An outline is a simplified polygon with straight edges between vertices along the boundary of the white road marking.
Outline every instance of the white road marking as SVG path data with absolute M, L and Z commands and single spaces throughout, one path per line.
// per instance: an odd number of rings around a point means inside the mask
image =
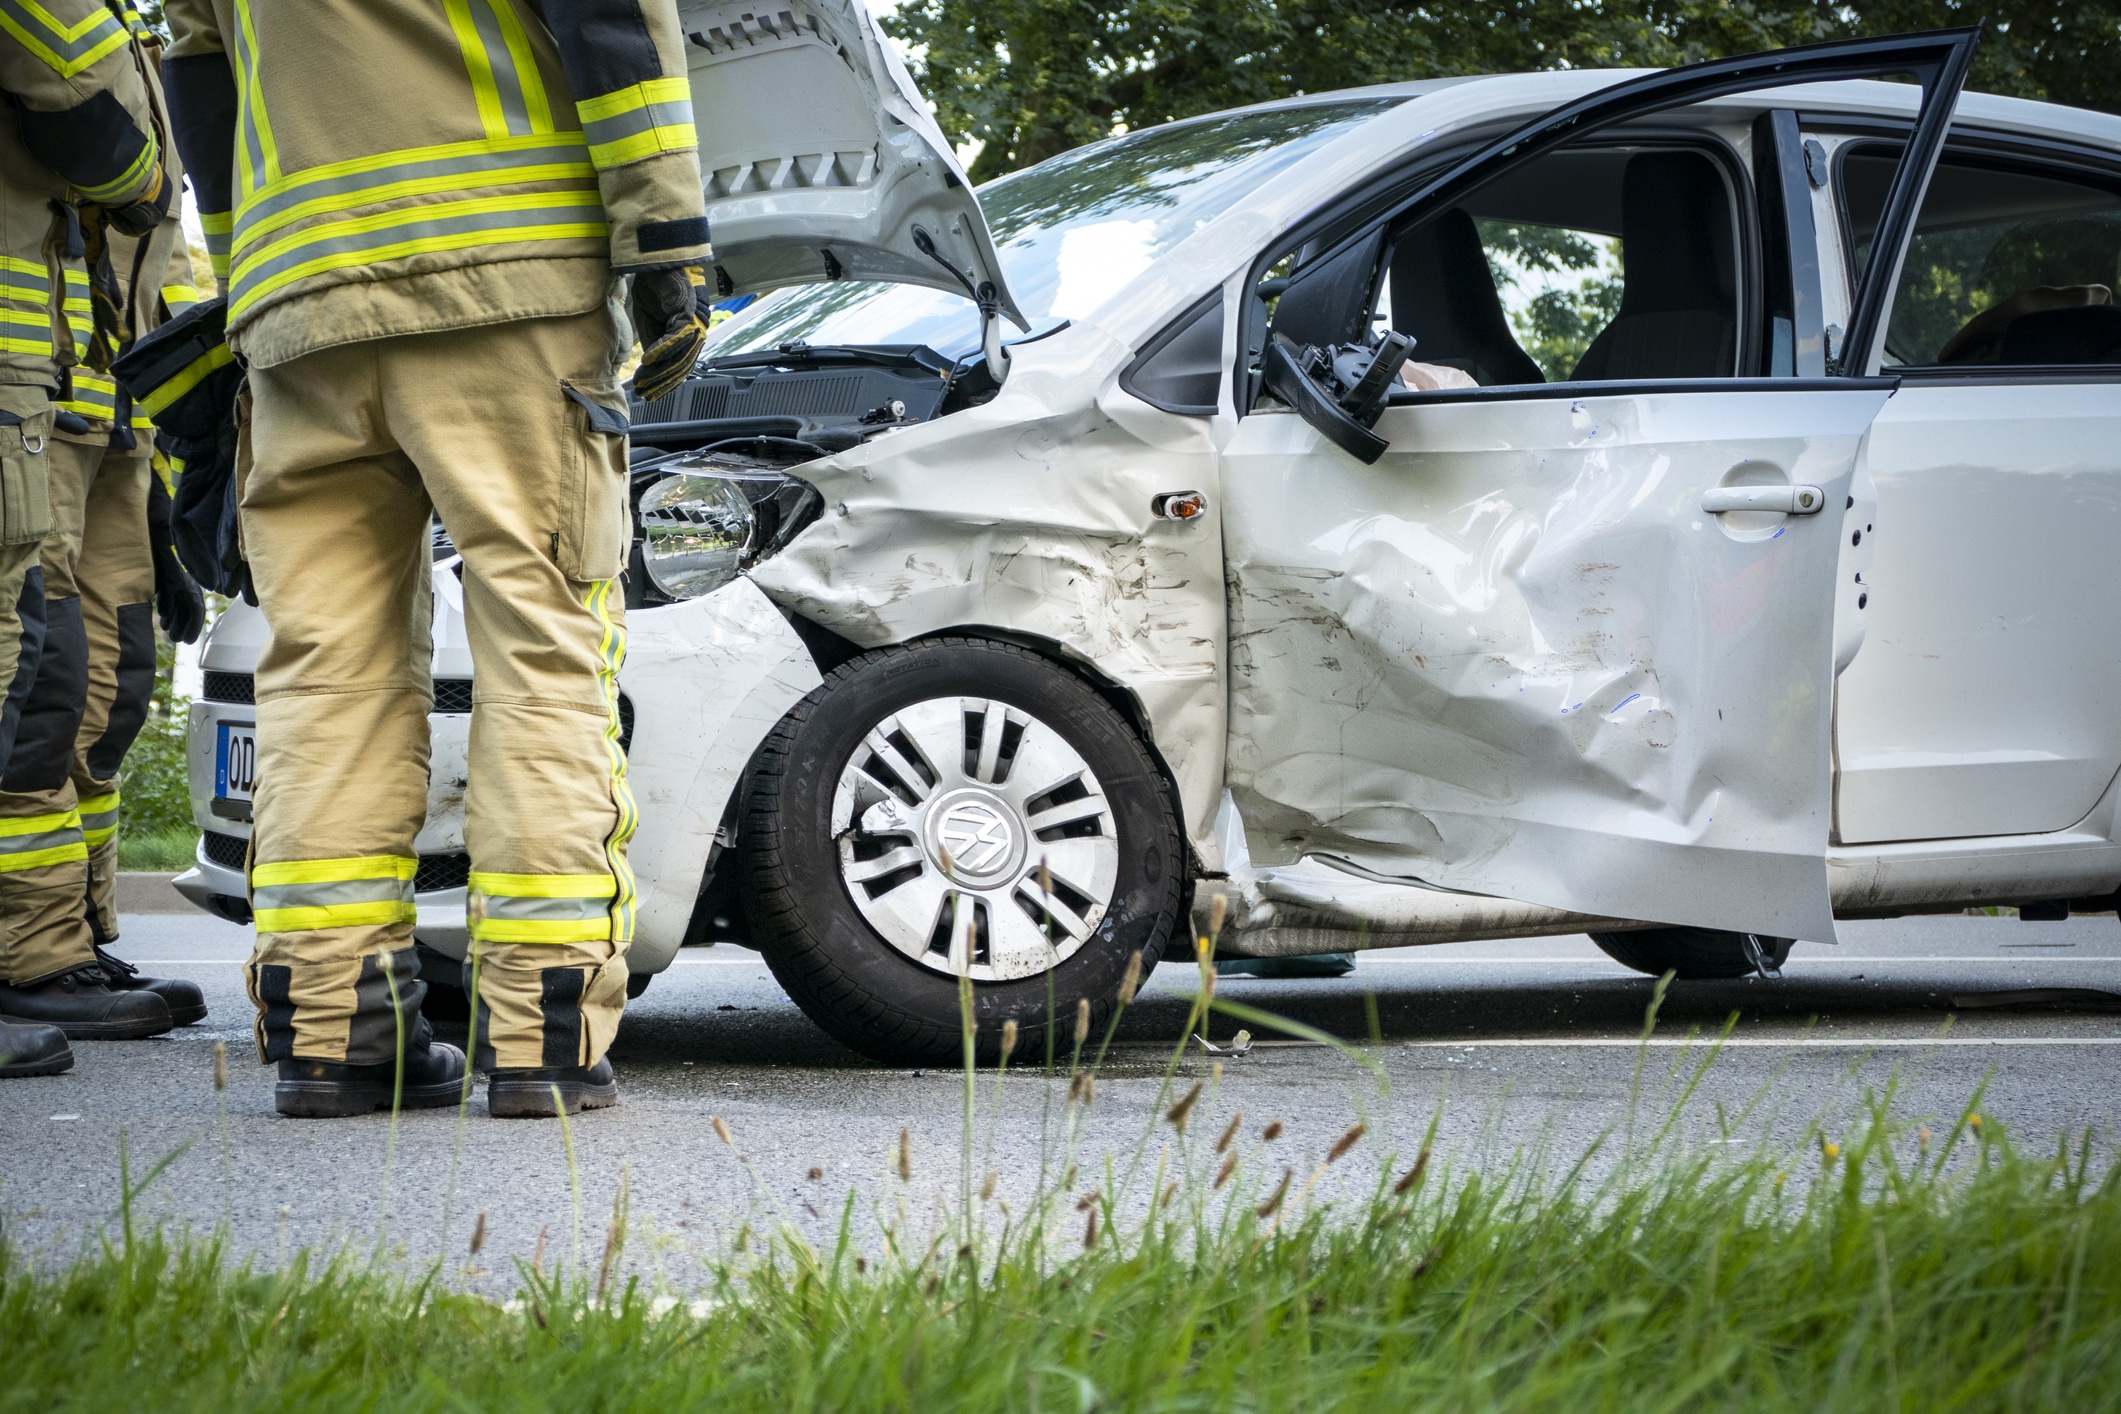
M 1457 1049 L 1504 1048 L 1592 1048 L 1625 1049 L 1647 1045 L 1652 1048 L 1708 1047 L 1719 1044 L 1725 1048 L 1798 1048 L 1833 1049 L 2030 1046 L 2121 1046 L 2121 1036 L 2077 1037 L 2001 1037 L 1987 1038 L 1953 1037 L 1831 1038 L 1827 1037 L 1777 1038 L 1730 1038 L 1719 1043 L 1710 1038 L 1652 1038 L 1646 1042 L 1634 1038 L 1489 1039 L 1470 1043 L 1453 1041 L 1414 1041 L 1395 1043 L 1405 1048 Z

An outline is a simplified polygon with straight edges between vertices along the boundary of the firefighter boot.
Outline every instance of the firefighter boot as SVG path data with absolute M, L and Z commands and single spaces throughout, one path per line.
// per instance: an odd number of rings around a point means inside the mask
M 406 1110 L 444 1107 L 458 1102 L 464 1093 L 465 1056 L 456 1046 L 433 1040 L 424 1020 L 416 1025 L 404 1051 L 401 1089 L 396 1059 L 374 1064 L 353 1064 L 305 1058 L 279 1060 L 276 1106 L 280 1114 L 295 1117 L 355 1117 L 396 1106 Z
M 64 1033 L 55 1027 L 0 1018 L 0 1078 L 15 1078 L 57 1074 L 72 1068 L 74 1057 Z
M 190 1026 L 204 1019 L 209 1014 L 202 990 L 196 983 L 182 979 L 155 978 L 142 975 L 136 966 L 112 955 L 100 945 L 94 947 L 95 955 L 106 976 L 106 985 L 114 991 L 143 992 L 159 996 L 169 1011 L 174 1027 Z
M 44 1023 L 59 1028 L 68 1038 L 106 1040 L 139 1039 L 163 1034 L 174 1026 L 169 1009 L 161 997 L 149 991 L 112 990 L 100 968 L 92 962 L 31 983 L 0 987 L 0 1014 L 14 1020 Z
M 571 1115 L 585 1109 L 612 1107 L 618 1103 L 618 1092 L 608 1056 L 589 1066 L 549 1067 L 495 1070 L 491 1075 L 488 1087 L 488 1113 L 495 1118 L 556 1116 L 560 1105 Z

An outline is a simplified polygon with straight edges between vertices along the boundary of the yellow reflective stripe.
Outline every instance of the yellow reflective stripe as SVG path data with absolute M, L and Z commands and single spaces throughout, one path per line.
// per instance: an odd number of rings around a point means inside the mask
M 236 144 L 241 190 L 248 192 L 277 178 L 280 174 L 277 154 L 265 105 L 256 61 L 257 45 L 249 0 L 236 0 L 233 55 L 238 76 L 238 131 Z
M 114 836 L 118 827 L 121 802 L 120 791 L 115 788 L 107 793 L 84 799 L 79 803 L 78 812 L 82 821 L 85 841 L 90 848 L 100 847 Z
M 599 220 L 583 222 L 549 222 L 520 226 L 476 229 L 443 236 L 430 237 L 347 251 L 302 262 L 244 290 L 231 301 L 230 318 L 236 318 L 260 298 L 310 275 L 420 254 L 437 253 L 480 246 L 578 239 L 602 239 L 609 236 L 608 223 Z M 547 193 L 546 197 L 569 195 L 565 193 Z
M 166 494 L 174 496 L 174 471 L 182 466 L 180 461 L 174 469 L 172 464 L 174 460 L 158 447 L 151 452 L 150 464 L 153 474 L 159 478 Z
M 589 150 L 592 161 L 602 170 L 622 165 L 662 153 L 691 150 L 697 146 L 696 130 L 689 124 L 683 127 L 658 126 L 611 143 L 593 144 Z
M 218 279 L 225 280 L 229 275 L 231 239 L 234 219 L 234 212 L 202 212 L 199 217 L 212 272 Z
M 48 310 L 33 312 L 0 308 L 0 323 L 14 324 L 25 327 L 49 330 L 51 318 Z
M 472 871 L 467 882 L 472 890 L 498 896 L 538 898 L 602 898 L 614 896 L 617 890 L 616 880 L 609 875 L 516 874 Z
M 57 408 L 91 417 L 112 418 L 116 414 L 118 389 L 114 380 L 93 374 L 76 367 L 72 372 L 71 379 L 74 398 L 54 403 Z
M 0 873 L 19 872 L 66 862 L 85 861 L 88 855 L 88 845 L 83 839 L 76 839 L 69 843 L 35 851 L 0 855 Z
M 53 342 L 48 336 L 41 340 L 16 338 L 0 335 L 0 353 L 10 353 L 34 356 L 51 357 L 55 351 Z
M 600 624 L 598 683 L 609 708 L 605 737 L 614 798 L 619 810 L 618 824 L 606 845 L 606 858 L 618 885 L 612 908 L 612 938 L 624 944 L 632 938 L 636 909 L 635 879 L 626 857 L 626 847 L 638 824 L 638 811 L 630 789 L 625 752 L 619 741 L 622 728 L 618 704 L 617 677 L 624 660 L 626 639 L 622 625 L 611 616 L 611 599 L 618 581 L 604 580 L 592 586 L 584 601 Z
M 550 105 L 527 33 L 509 0 L 486 0 L 500 26 L 506 47 L 513 61 L 531 133 L 548 134 L 554 131 Z
M 39 289 L 49 289 L 48 267 L 41 263 L 14 256 L 0 255 L 0 272 L 33 276 L 37 278 Z
M 613 936 L 613 920 L 608 914 L 592 920 L 542 921 L 495 919 L 482 919 L 469 924 L 469 938 L 483 942 L 557 945 L 602 940 Z
M 376 926 L 417 922 L 417 908 L 413 905 L 395 901 L 377 901 L 364 903 L 254 910 L 253 922 L 259 933 L 306 931 L 337 927 Z
M 71 78 L 129 41 L 128 33 L 113 14 L 99 5 L 90 15 L 72 26 L 65 25 L 34 0 L 0 0 L 0 30 L 14 36 L 25 48 L 63 78 Z
M 294 884 L 313 884 L 388 878 L 411 880 L 417 872 L 417 859 L 407 856 L 365 856 L 252 864 L 251 883 L 254 888 Z
M 301 201 L 246 223 L 238 244 L 246 261 L 255 253 L 249 248 L 263 236 L 303 218 L 344 210 L 351 205 L 368 205 L 403 197 L 464 189 L 468 181 L 462 173 L 446 173 L 402 180 L 359 189 L 357 194 L 336 193 Z M 590 162 L 547 162 L 478 173 L 480 185 L 509 185 L 534 182 L 593 181 L 596 169 Z M 434 210 L 430 207 L 406 208 L 408 220 Z
M 159 160 L 159 150 L 153 138 L 150 134 L 133 162 L 120 176 L 102 184 L 75 188 L 91 202 L 111 203 L 143 193 L 146 188 L 146 177 Z
M 59 830 L 79 823 L 78 810 L 25 817 L 0 818 L 0 839 Z
M 470 12 L 469 0 L 444 0 L 444 9 L 456 38 L 471 84 L 482 127 L 489 138 L 507 136 L 508 129 L 492 67 Z
M 200 302 L 200 295 L 197 289 L 189 284 L 163 286 L 160 292 L 165 305 L 172 316 L 180 314 Z
M 584 123 L 610 118 L 655 104 L 673 102 L 690 102 L 689 79 L 684 75 L 653 79 L 581 101 L 576 104 L 577 113 Z
M 381 171 L 483 156 L 558 146 L 580 148 L 587 142 L 578 130 L 502 138 L 469 140 L 427 147 L 396 150 L 309 167 L 279 179 L 260 190 L 246 194 L 237 205 L 237 215 L 245 215 L 254 207 L 300 188 Z
M 178 398 L 190 391 L 215 370 L 233 362 L 233 352 L 225 343 L 215 345 L 180 372 L 139 400 L 137 405 L 151 416 L 163 410 Z

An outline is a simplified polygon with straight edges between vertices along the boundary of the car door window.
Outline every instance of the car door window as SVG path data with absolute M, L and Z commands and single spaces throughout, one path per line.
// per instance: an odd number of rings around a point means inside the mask
M 2026 162 L 1947 152 L 1932 178 L 1894 295 L 1885 344 L 1885 364 L 1904 368 L 2121 364 L 2121 309 L 2113 300 L 2121 275 L 2121 178 L 2110 184 Z M 1852 262 L 1860 275 L 1897 148 L 1879 143 L 1848 144 L 1839 155 L 1841 210 Z

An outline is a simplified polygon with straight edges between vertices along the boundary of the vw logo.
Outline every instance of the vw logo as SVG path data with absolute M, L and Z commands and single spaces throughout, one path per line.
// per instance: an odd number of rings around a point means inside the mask
M 955 871 L 980 876 L 994 873 L 1006 863 L 1013 849 L 1014 839 L 1008 818 L 999 808 L 976 799 L 964 799 L 951 804 L 943 811 L 935 830 L 937 841 L 948 853 Z

